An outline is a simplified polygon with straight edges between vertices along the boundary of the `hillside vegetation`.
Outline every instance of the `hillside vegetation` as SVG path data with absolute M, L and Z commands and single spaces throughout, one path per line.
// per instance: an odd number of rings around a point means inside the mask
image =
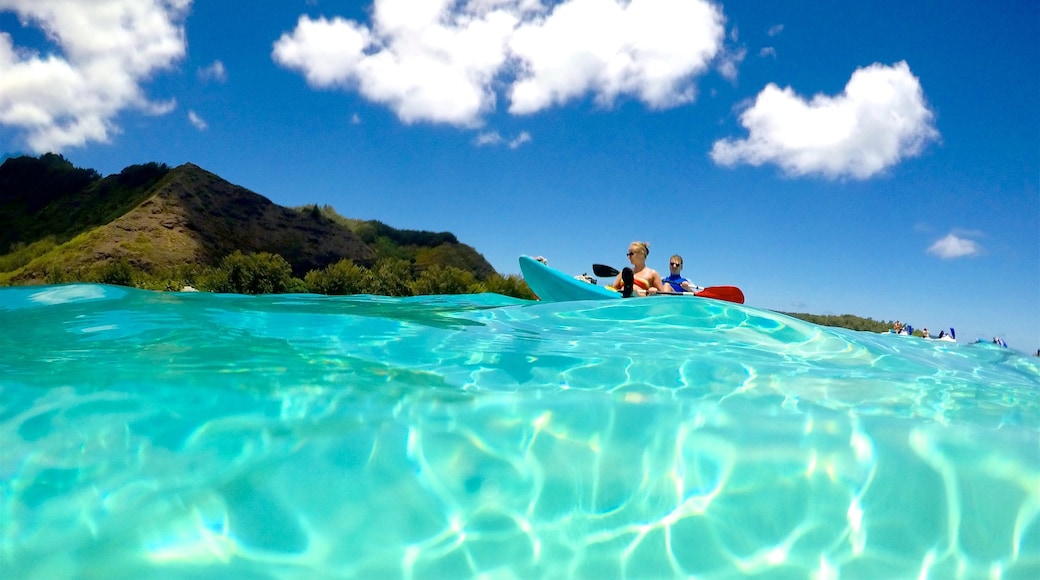
M 257 288 L 274 288 L 278 291 L 309 291 L 313 280 L 315 289 L 353 288 L 360 292 L 406 295 L 449 289 L 461 291 L 495 291 L 527 297 L 532 296 L 522 280 L 502 278 L 475 249 L 458 241 L 454 234 L 396 229 L 380 222 L 347 219 L 328 206 L 284 207 L 190 163 L 174 168 L 155 163 L 130 166 L 114 176 L 102 177 L 92 169 L 77 168 L 59 155 L 49 154 L 8 159 L 0 167 L 0 285 L 75 282 L 107 282 L 161 289 L 192 285 L 198 288 L 225 291 L 253 291 Z M 350 265 L 366 276 L 349 284 L 336 280 Z M 268 282 L 251 286 L 244 280 L 264 277 Z

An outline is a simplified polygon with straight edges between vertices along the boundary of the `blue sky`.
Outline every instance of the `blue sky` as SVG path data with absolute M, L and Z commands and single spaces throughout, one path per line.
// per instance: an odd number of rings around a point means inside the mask
M 278 1 L 251 5 L 207 0 L 0 0 L 0 153 L 60 152 L 75 164 L 108 174 L 140 162 L 193 163 L 284 205 L 328 204 L 347 217 L 379 220 L 398 228 L 450 231 L 480 251 L 502 274 L 516 273 L 518 254 L 544 255 L 554 267 L 579 275 L 596 262 L 623 266 L 630 240 L 651 242 L 650 266 L 665 271 L 670 253 L 683 254 L 688 277 L 702 285 L 738 284 L 751 305 L 770 309 L 903 320 L 933 330 L 954 326 L 962 340 L 999 335 L 1026 353 L 1040 347 L 1040 9 L 1033 1 L 957 2 L 804 2 L 664 0 L 476 0 Z

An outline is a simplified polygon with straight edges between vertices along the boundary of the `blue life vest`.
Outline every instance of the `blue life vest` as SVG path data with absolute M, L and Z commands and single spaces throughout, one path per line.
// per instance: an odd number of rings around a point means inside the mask
M 688 282 L 688 280 L 680 275 L 670 275 L 664 278 L 662 282 L 670 284 L 675 292 L 684 292 L 685 290 L 680 283 L 684 282 Z

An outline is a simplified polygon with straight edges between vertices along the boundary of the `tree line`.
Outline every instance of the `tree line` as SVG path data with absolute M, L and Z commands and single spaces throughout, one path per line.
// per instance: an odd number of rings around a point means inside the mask
M 52 284 L 78 282 L 111 284 L 154 290 L 180 290 L 187 286 L 203 291 L 245 294 L 309 293 L 333 295 L 373 294 L 397 297 L 440 294 L 465 294 L 489 292 L 525 299 L 534 299 L 534 295 L 520 276 L 494 273 L 480 280 L 471 272 L 451 266 L 433 265 L 420 267 L 409 261 L 393 257 L 383 258 L 368 268 L 345 259 L 321 269 L 308 271 L 303 278 L 293 276 L 291 264 L 280 255 L 265 252 L 250 254 L 235 251 L 215 266 L 188 264 L 153 272 L 137 268 L 124 258 L 74 271 L 51 270 L 46 281 Z
M 839 315 L 818 315 L 802 313 L 783 313 L 788 315 L 805 321 L 824 326 L 837 327 L 860 331 L 866 331 L 878 333 L 882 333 L 887 331 L 892 328 L 894 323 L 891 321 L 885 322 L 857 316 L 849 314 Z M 915 335 L 921 336 L 920 331 L 915 331 Z

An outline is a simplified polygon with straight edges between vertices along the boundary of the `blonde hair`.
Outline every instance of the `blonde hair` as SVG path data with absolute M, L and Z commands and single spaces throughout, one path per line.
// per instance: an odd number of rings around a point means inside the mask
M 649 256 L 649 242 L 634 241 L 629 245 L 634 245 L 638 247 L 643 252 L 645 256 Z

